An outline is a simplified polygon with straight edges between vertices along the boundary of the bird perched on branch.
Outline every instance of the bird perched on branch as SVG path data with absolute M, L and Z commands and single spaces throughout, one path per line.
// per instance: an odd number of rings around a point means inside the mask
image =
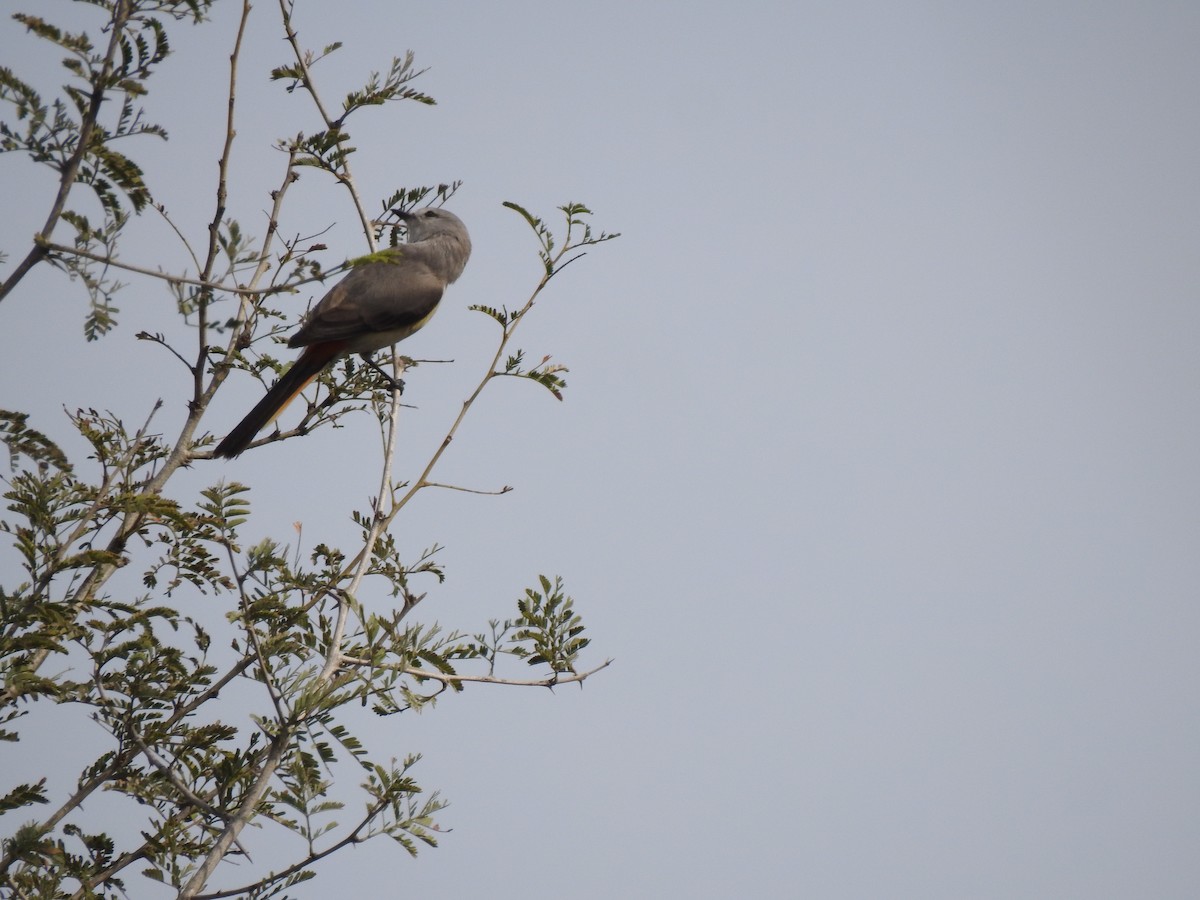
M 298 331 L 288 340 L 288 347 L 304 347 L 304 352 L 239 424 L 215 448 L 214 457 L 236 457 L 248 447 L 259 431 L 275 419 L 299 392 L 334 361 L 356 352 L 378 370 L 370 355 L 415 333 L 431 319 L 447 286 L 461 276 L 472 248 L 466 227 L 455 214 L 433 207 L 399 214 L 407 226 L 407 243 L 378 253 L 380 259 L 355 267 L 319 301 Z

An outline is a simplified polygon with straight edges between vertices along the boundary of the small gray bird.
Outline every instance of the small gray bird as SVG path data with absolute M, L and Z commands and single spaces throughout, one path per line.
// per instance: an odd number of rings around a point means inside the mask
M 320 300 L 301 327 L 288 341 L 288 347 L 305 347 L 304 352 L 249 413 L 214 450 L 214 456 L 232 458 L 243 452 L 261 429 L 274 420 L 301 390 L 337 359 L 358 352 L 372 365 L 370 355 L 415 333 L 431 319 L 447 285 L 454 282 L 463 272 L 472 248 L 467 229 L 457 216 L 441 208 L 426 208 L 418 211 L 398 213 L 407 225 L 408 242 L 384 252 L 388 259 L 356 267 Z

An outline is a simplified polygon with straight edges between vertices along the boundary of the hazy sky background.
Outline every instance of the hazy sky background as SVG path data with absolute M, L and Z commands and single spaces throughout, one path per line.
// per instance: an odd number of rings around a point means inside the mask
M 570 365 L 565 404 L 530 383 L 495 385 L 452 446 L 438 480 L 513 493 L 500 498 L 426 491 L 396 528 L 405 548 L 444 544 L 449 580 L 420 607 L 424 619 L 470 630 L 505 614 L 539 573 L 562 574 L 594 638 L 585 663 L 617 662 L 582 689 L 475 688 L 424 715 L 366 721 L 367 740 L 385 754 L 426 753 L 416 777 L 453 801 L 440 820 L 454 831 L 415 861 L 382 841 L 339 854 L 296 894 L 435 897 L 1193 898 L 1200 895 L 1200 552 L 1200 355 L 1200 5 L 1188 2 L 403 3 L 298 1 L 301 41 L 347 45 L 315 71 L 331 101 L 411 47 L 438 106 L 398 105 L 354 117 L 355 173 L 372 206 L 397 186 L 465 179 L 451 206 L 471 227 L 475 256 L 434 321 L 404 351 L 457 362 L 411 373 L 401 472 L 415 475 L 491 357 L 495 328 L 468 304 L 520 305 L 539 276 L 533 240 L 505 199 L 548 216 L 566 200 L 589 203 L 597 226 L 624 235 L 568 269 L 523 327 L 517 345 Z M 137 283 L 120 296 L 122 328 L 96 345 L 82 341 L 83 290 L 46 268 L 0 305 L 1 405 L 32 411 L 34 425 L 71 444 L 62 408 L 98 406 L 140 424 L 153 398 L 164 397 L 163 431 L 182 420 L 183 368 L 134 333 L 172 327 L 162 287 Z M 222 2 L 211 25 L 174 30 L 174 55 L 154 80 L 146 108 L 172 135 L 125 148 L 145 163 L 153 192 L 197 242 L 211 213 L 228 56 L 240 3 Z M 177 493 L 227 477 L 255 486 L 254 535 L 352 542 L 348 512 L 375 492 L 376 431 L 363 419 L 346 429 L 195 466 Z M 243 54 L 230 213 L 258 234 L 284 162 L 272 141 L 319 125 L 307 99 L 265 79 L 286 57 L 275 3 L 258 0 Z M 349 203 L 314 171 L 295 188 L 283 233 L 324 233 L 327 266 L 364 251 Z M 19 260 L 52 199 L 52 178 L 10 155 L 0 159 L 0 247 Z M 0 37 L 4 65 L 41 67 L 53 87 L 57 55 L 5 18 Z M 149 219 L 125 253 L 141 264 L 185 267 L 179 248 Z M 220 436 L 259 395 L 248 379 L 221 392 L 206 424 Z M 83 4 L 0 3 L 79 23 Z

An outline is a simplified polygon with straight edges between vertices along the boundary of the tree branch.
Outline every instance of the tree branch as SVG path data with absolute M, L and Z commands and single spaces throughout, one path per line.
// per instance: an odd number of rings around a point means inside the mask
M 495 684 L 499 685 L 552 688 L 560 684 L 581 683 L 594 674 L 606 668 L 615 661 L 611 658 L 592 669 L 579 673 L 565 673 L 557 672 L 545 678 L 528 680 L 503 678 L 491 675 L 482 676 L 470 675 L 453 675 L 399 664 L 381 663 L 362 658 L 343 656 L 341 660 L 344 664 L 399 672 L 416 678 L 433 680 L 448 685 L 467 683 Z
M 110 24 L 109 44 L 99 73 L 93 76 L 92 85 L 87 111 L 81 120 L 77 146 L 61 170 L 59 188 L 46 220 L 36 238 L 48 239 L 60 220 L 68 197 L 77 177 L 83 160 L 91 149 L 92 137 L 113 71 L 116 57 L 125 38 L 124 33 L 131 11 L 132 0 L 116 0 Z M 0 284 L 0 303 L 35 265 L 46 257 L 48 252 L 39 240 L 35 239 L 34 245 L 6 281 Z
M 307 62 L 306 55 L 300 47 L 297 33 L 292 25 L 292 3 L 287 0 L 279 0 L 281 15 L 287 41 L 291 47 L 302 77 L 301 82 L 310 95 L 328 131 L 341 131 L 341 122 L 330 117 L 318 93 Z M 338 177 L 350 193 L 372 253 L 377 250 L 370 218 L 362 205 L 348 160 L 344 158 L 340 162 L 342 170 Z
M 283 293 L 294 293 L 296 288 L 304 284 L 322 280 L 339 269 L 333 269 L 319 276 L 312 276 L 292 282 L 265 288 L 235 286 L 216 281 L 173 274 L 121 261 L 114 257 L 52 242 L 42 242 L 49 253 L 81 257 L 116 268 L 168 282 L 173 285 L 190 285 L 210 291 L 216 291 L 242 296 L 262 296 Z

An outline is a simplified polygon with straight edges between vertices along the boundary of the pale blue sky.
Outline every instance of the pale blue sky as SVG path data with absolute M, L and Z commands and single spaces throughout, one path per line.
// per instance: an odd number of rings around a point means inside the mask
M 406 547 L 443 543 L 449 578 L 421 610 L 453 628 L 504 615 L 537 573 L 562 574 L 592 630 L 592 661 L 617 660 L 583 690 L 473 689 L 424 715 L 365 723 L 375 746 L 425 753 L 418 779 L 451 799 L 442 846 L 413 861 L 380 842 L 333 859 L 301 898 L 324 896 L 322 877 L 352 895 L 461 897 L 1188 898 L 1200 895 L 1200 595 L 1200 401 L 1200 6 L 1190 3 L 476 3 L 298 2 L 302 41 L 347 45 L 320 69 L 333 97 L 411 47 L 438 107 L 399 106 L 358 120 L 356 177 L 372 199 L 399 185 L 465 179 L 452 207 L 471 227 L 475 256 L 434 321 L 405 351 L 457 361 L 412 375 L 404 466 L 423 461 L 485 363 L 493 333 L 468 304 L 519 305 L 539 274 L 531 240 L 505 199 L 547 214 L 569 199 L 589 203 L 598 226 L 624 234 L 563 273 L 517 343 L 571 366 L 564 405 L 531 385 L 499 385 L 456 440 L 438 479 L 482 488 L 516 487 L 502 499 L 429 492 L 398 527 Z M 140 423 L 152 397 L 174 398 L 162 422 L 178 421 L 183 370 L 133 334 L 170 324 L 160 288 L 136 286 L 120 297 L 124 327 L 96 346 L 82 343 L 83 292 L 47 270 L 0 306 L 1 405 L 33 411 L 37 427 L 64 436 L 63 406 L 102 406 Z M 229 476 L 255 485 L 260 534 L 351 541 L 346 512 L 376 490 L 374 429 L 365 424 L 194 468 L 194 485 Z M 199 238 L 209 208 L 234 3 L 223 3 L 213 24 L 181 33 L 147 104 L 173 138 L 141 149 L 156 196 Z M 318 126 L 303 99 L 264 79 L 285 57 L 274 3 L 259 0 L 248 38 L 230 213 L 256 231 L 281 167 L 272 139 Z M 349 205 L 314 173 L 304 179 L 284 232 L 327 232 L 331 263 L 363 251 Z M 0 159 L 5 208 L 0 246 L 18 259 L 46 212 L 48 179 L 14 157 Z M 248 383 L 220 395 L 209 426 L 221 434 L 256 396 Z M 46 51 L 9 23 L 0 25 L 6 65 Z M 140 262 L 171 252 L 148 222 Z

